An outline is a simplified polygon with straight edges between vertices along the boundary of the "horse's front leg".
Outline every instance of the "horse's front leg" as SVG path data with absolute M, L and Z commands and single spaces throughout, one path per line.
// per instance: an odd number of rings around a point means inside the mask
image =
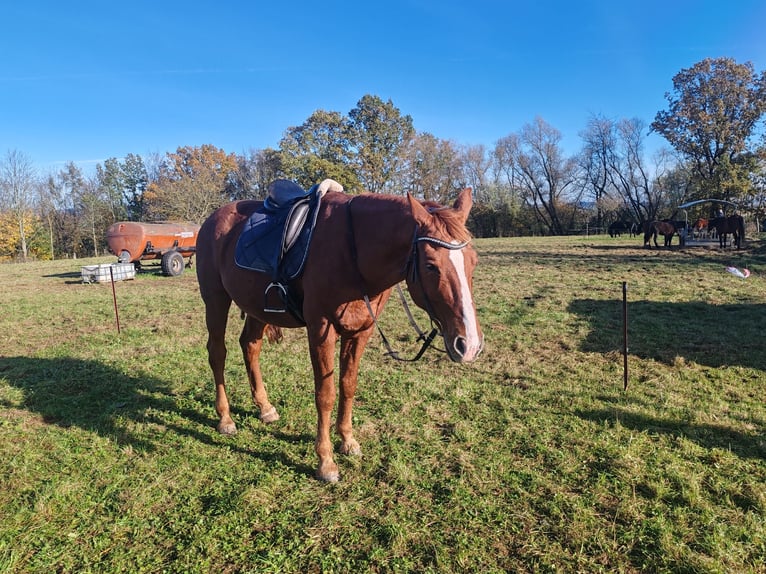
M 275 422 L 279 419 L 279 415 L 275 407 L 269 402 L 260 367 L 259 358 L 263 342 L 263 337 L 266 324 L 250 316 L 246 316 L 239 342 L 241 347 L 250 385 L 252 400 L 260 408 L 260 420 L 265 423 Z
M 316 474 L 318 479 L 329 482 L 337 482 L 339 478 L 338 468 L 333 458 L 333 447 L 330 439 L 331 415 L 334 406 L 336 394 L 334 378 L 334 354 L 337 335 L 334 328 L 326 321 L 321 321 L 319 325 L 310 325 L 307 330 L 312 365 L 315 385 L 315 403 L 317 411 L 317 432 L 315 444 L 315 451 L 319 459 L 319 464 Z
M 340 361 L 340 396 L 337 416 L 336 429 L 341 438 L 340 450 L 342 454 L 353 455 L 361 454 L 360 446 L 353 436 L 352 423 L 352 413 L 354 398 L 357 386 L 360 361 L 367 343 L 372 333 L 372 328 L 349 336 L 341 336 Z

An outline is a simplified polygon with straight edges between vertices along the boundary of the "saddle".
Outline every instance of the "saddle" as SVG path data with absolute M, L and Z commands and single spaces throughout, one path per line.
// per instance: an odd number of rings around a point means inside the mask
M 249 217 L 235 247 L 235 263 L 242 268 L 267 274 L 273 279 L 264 292 L 264 311 L 279 313 L 289 312 L 302 322 L 302 300 L 298 300 L 289 289 L 289 282 L 298 277 L 303 269 L 319 211 L 320 199 L 326 190 L 317 185 L 306 191 L 293 182 L 286 180 L 277 180 L 269 186 L 269 194 L 262 206 Z

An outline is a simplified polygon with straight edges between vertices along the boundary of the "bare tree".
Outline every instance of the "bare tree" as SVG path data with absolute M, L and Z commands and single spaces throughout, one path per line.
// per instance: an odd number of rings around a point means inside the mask
M 488 187 L 488 176 L 491 166 L 491 160 L 488 156 L 486 149 L 483 145 L 475 145 L 473 146 L 463 146 L 460 150 L 460 158 L 463 166 L 464 180 L 464 185 L 472 188 L 474 192 L 474 197 L 479 197 L 482 191 Z
M 18 225 L 20 241 L 20 248 L 23 262 L 27 260 L 28 253 L 27 240 L 27 230 L 25 224 L 25 220 L 32 210 L 34 198 L 35 171 L 31 160 L 24 154 L 17 150 L 9 150 L 0 164 L 0 189 L 3 208 L 8 209 L 13 215 Z
M 611 184 L 622 199 L 625 207 L 637 221 L 641 221 L 655 219 L 662 204 L 661 189 L 655 185 L 655 178 L 644 157 L 644 133 L 645 125 L 639 118 L 629 120 L 621 120 L 613 124 L 614 140 L 614 152 L 608 155 L 607 169 Z M 657 165 L 658 169 L 664 164 L 665 155 Z
M 533 123 L 524 126 L 518 136 L 519 143 L 514 160 L 526 200 L 536 213 L 538 220 L 548 233 L 555 235 L 563 234 L 567 227 L 563 219 L 565 215 L 564 206 L 565 201 L 575 199 L 567 195 L 575 192 L 577 166 L 575 158 L 565 158 L 560 145 L 561 133 L 538 116 Z M 574 212 L 570 211 L 568 215 L 571 222 L 574 218 Z
M 35 185 L 37 209 L 46 227 L 50 251 L 51 259 L 56 259 L 56 254 L 55 248 L 56 244 L 56 227 L 58 220 L 58 205 L 57 188 L 53 174 L 49 175 L 38 179 Z
M 584 147 L 580 157 L 580 166 L 584 181 L 585 193 L 592 197 L 596 208 L 596 224 L 599 228 L 604 227 L 605 212 L 609 211 L 607 207 L 610 193 L 613 188 L 611 184 L 609 170 L 610 159 L 615 152 L 615 125 L 613 121 L 599 116 L 593 116 L 589 120 L 585 130 L 580 134 L 584 142 Z
M 512 134 L 497 141 L 492 154 L 492 162 L 493 178 L 499 188 L 504 190 L 506 198 L 507 204 L 514 206 L 520 204 L 521 188 L 521 177 L 515 160 L 519 153 L 520 142 L 518 134 Z

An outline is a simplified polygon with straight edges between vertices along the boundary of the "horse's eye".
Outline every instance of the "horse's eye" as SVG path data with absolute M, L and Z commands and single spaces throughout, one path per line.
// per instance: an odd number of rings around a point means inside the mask
M 438 273 L 439 271 L 439 269 L 435 264 L 431 263 L 427 263 L 426 265 L 426 269 L 430 272 L 434 272 Z

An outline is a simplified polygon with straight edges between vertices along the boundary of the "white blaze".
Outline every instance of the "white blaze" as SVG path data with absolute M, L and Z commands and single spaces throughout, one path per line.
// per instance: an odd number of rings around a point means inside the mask
M 465 333 L 467 348 L 464 357 L 467 360 L 471 360 L 480 351 L 482 343 L 478 331 L 477 319 L 475 314 L 471 291 L 465 271 L 464 257 L 461 249 L 453 249 L 449 251 L 449 258 L 456 270 L 460 285 L 460 296 L 462 307 L 462 317 L 465 328 Z

